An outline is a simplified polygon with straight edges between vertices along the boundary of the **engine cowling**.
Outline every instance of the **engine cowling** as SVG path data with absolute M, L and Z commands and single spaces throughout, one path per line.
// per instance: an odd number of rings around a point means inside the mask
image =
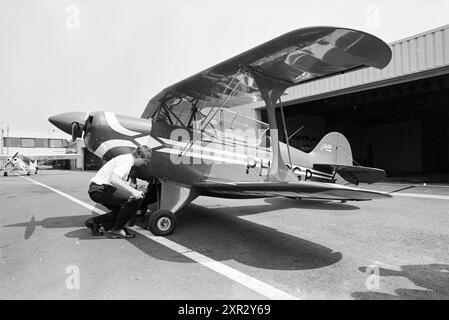
M 119 115 L 105 111 L 96 111 L 88 114 L 81 112 L 73 112 L 56 115 L 49 118 L 50 122 L 63 131 L 71 135 L 73 139 L 83 136 L 85 144 L 89 151 L 106 161 L 120 154 L 128 153 L 137 146 L 151 142 L 152 120 Z

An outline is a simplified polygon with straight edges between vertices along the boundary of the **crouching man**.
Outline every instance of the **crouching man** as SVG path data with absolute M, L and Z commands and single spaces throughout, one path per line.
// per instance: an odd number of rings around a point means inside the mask
M 105 164 L 103 166 L 91 180 L 88 193 L 92 200 L 103 205 L 112 211 L 106 214 L 94 217 L 86 221 L 85 224 L 91 230 L 94 235 L 99 235 L 101 227 L 108 232 L 111 238 L 130 238 L 135 237 L 135 234 L 129 232 L 125 227 L 129 219 L 136 215 L 139 205 L 140 200 L 144 196 L 143 192 L 132 188 L 126 181 L 133 166 L 140 167 L 149 163 L 152 156 L 152 150 L 146 146 L 138 146 L 132 153 L 120 155 L 112 159 Z

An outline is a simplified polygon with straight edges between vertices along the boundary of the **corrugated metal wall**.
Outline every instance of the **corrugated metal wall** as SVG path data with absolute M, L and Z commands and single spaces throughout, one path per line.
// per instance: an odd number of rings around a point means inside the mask
M 392 53 L 392 59 L 389 65 L 382 70 L 372 68 L 368 68 L 316 81 L 303 84 L 287 89 L 286 94 L 282 100 L 287 104 L 297 103 L 303 100 L 310 100 L 314 96 L 355 87 L 362 86 L 367 89 L 379 86 L 384 82 L 395 78 L 411 76 L 430 70 L 449 66 L 449 24 L 399 41 L 391 43 Z M 256 117 L 255 110 L 265 104 L 260 102 L 247 106 L 241 106 L 233 109 L 250 117 Z

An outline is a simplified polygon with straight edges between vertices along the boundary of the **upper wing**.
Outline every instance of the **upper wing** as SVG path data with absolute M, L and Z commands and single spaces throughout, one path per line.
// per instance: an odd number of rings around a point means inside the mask
M 368 67 L 383 68 L 388 64 L 391 58 L 391 50 L 387 44 L 372 35 L 356 30 L 334 27 L 311 27 L 292 31 L 265 43 L 179 82 L 165 89 L 150 100 L 142 116 L 144 118 L 153 117 L 159 106 L 164 104 L 170 107 L 175 106 L 182 109 L 193 103 L 199 108 L 211 107 L 218 101 L 227 98 L 226 103 L 228 107 L 240 105 L 262 100 L 257 85 L 249 73 L 240 73 L 241 69 L 247 67 L 253 68 L 267 76 L 284 82 L 289 86 L 359 68 Z
M 356 201 L 369 200 L 379 198 L 392 197 L 387 194 L 370 190 L 359 189 L 332 183 L 306 182 L 297 181 L 299 182 L 280 182 L 238 183 L 201 183 L 191 186 L 202 195 L 211 196 L 215 195 L 238 197 L 238 196 L 247 197 L 267 197 L 278 196 L 313 199 L 340 200 L 352 200 Z

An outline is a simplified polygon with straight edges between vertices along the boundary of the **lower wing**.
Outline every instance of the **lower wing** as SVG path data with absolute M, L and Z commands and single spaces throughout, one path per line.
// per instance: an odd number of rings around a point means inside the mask
M 279 196 L 310 199 L 335 200 L 360 201 L 392 197 L 385 193 L 369 190 L 362 189 L 331 183 L 309 182 L 299 182 L 271 182 L 249 183 L 242 182 L 228 183 L 206 182 L 196 184 L 191 186 L 202 195 L 220 197 L 238 197 L 242 198 L 257 197 L 272 197 Z

